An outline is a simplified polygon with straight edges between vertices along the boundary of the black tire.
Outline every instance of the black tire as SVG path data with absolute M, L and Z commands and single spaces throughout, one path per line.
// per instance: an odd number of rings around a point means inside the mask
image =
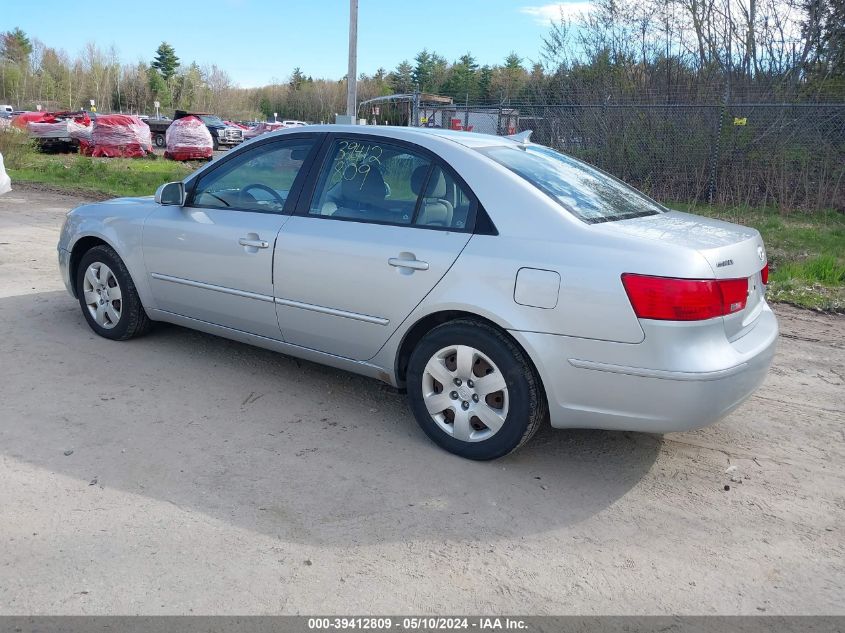
M 142 305 L 133 281 L 123 261 L 111 247 L 106 245 L 99 245 L 88 250 L 82 257 L 76 272 L 75 288 L 84 317 L 94 332 L 103 337 L 114 340 L 125 340 L 145 334 L 151 327 L 151 322 Z M 104 263 L 112 272 L 121 290 L 120 309 L 120 317 L 114 326 L 107 328 L 99 324 L 91 314 L 84 298 L 84 280 L 87 269 L 94 263 Z
M 217 137 L 213 137 L 213 151 L 219 151 L 219 142 Z
M 438 445 L 451 453 L 474 460 L 489 460 L 501 457 L 517 449 L 529 440 L 548 416 L 548 410 L 540 379 L 524 351 L 505 333 L 487 324 L 469 319 L 461 319 L 441 325 L 431 330 L 417 345 L 410 356 L 406 379 L 410 408 L 422 430 Z M 424 401 L 423 380 L 426 364 L 438 351 L 453 345 L 466 345 L 474 348 L 489 358 L 501 372 L 507 388 L 508 412 L 500 429 L 487 439 L 473 442 L 460 440 L 443 430 L 428 412 Z
M 154 138 L 155 144 L 157 147 L 162 148 L 166 146 L 166 140 L 165 135 L 161 134 L 156 134 Z

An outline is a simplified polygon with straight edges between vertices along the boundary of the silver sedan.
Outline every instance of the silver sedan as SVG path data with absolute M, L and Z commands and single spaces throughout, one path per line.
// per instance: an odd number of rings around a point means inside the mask
M 57 248 L 62 276 L 92 329 L 103 337 L 122 341 L 146 332 L 155 320 L 178 324 L 376 378 L 407 391 L 414 417 L 428 436 L 444 449 L 471 459 L 499 458 L 525 443 L 545 420 L 559 428 L 582 427 L 657 432 L 679 431 L 708 425 L 736 408 L 764 379 L 775 349 L 777 322 L 764 297 L 768 268 L 763 242 L 757 230 L 669 210 L 618 180 L 590 166 L 527 140 L 430 129 L 311 125 L 265 135 L 227 154 L 180 182 L 164 184 L 152 198 L 123 198 L 79 207 L 68 214 Z

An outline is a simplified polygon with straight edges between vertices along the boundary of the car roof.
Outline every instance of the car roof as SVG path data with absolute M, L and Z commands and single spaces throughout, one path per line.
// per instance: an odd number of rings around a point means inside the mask
M 443 138 L 471 148 L 517 144 L 513 139 L 494 135 L 437 128 L 427 128 L 395 126 L 344 125 L 331 124 L 306 126 L 308 131 L 321 132 L 372 134 L 383 135 L 411 141 L 422 136 Z M 292 133 L 294 127 L 272 133 L 280 135 Z M 303 130 L 295 130 L 301 134 Z

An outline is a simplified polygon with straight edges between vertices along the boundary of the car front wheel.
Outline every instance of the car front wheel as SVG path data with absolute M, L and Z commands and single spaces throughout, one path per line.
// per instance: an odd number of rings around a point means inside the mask
M 131 277 L 124 263 L 110 246 L 100 245 L 89 250 L 83 255 L 77 270 L 76 286 L 77 294 L 83 314 L 91 328 L 99 335 L 114 340 L 125 340 L 145 333 L 150 327 L 150 321 L 144 310 Z
M 408 366 L 407 383 L 410 405 L 418 423 L 426 434 L 441 447 L 463 457 L 479 460 L 495 459 L 515 450 L 531 438 L 547 415 L 547 408 L 539 377 L 525 354 L 513 340 L 501 331 L 484 323 L 467 320 L 460 320 L 437 326 L 423 338 L 412 353 Z

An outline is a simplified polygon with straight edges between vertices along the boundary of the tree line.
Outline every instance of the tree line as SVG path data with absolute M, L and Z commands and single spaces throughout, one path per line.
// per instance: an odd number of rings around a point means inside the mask
M 469 52 L 452 61 L 427 48 L 389 70 L 382 68 L 359 77 L 359 100 L 395 93 L 433 93 L 453 97 L 457 103 L 500 105 L 538 104 L 657 103 L 713 103 L 724 99 L 793 102 L 845 100 L 845 0 L 594 0 L 587 12 L 575 16 L 562 14 L 551 22 L 534 60 L 510 52 L 497 64 L 482 64 Z M 22 109 L 79 109 L 94 101 L 99 111 L 153 114 L 156 100 L 165 114 L 176 108 L 209 111 L 237 120 L 279 117 L 328 122 L 345 109 L 346 80 L 310 77 L 298 66 L 284 82 L 274 81 L 260 88 L 240 88 L 229 74 L 214 64 L 185 63 L 171 44 L 163 41 L 148 62 L 124 63 L 114 47 L 104 49 L 90 42 L 75 56 L 49 46 L 16 27 L 0 36 L 0 101 Z

